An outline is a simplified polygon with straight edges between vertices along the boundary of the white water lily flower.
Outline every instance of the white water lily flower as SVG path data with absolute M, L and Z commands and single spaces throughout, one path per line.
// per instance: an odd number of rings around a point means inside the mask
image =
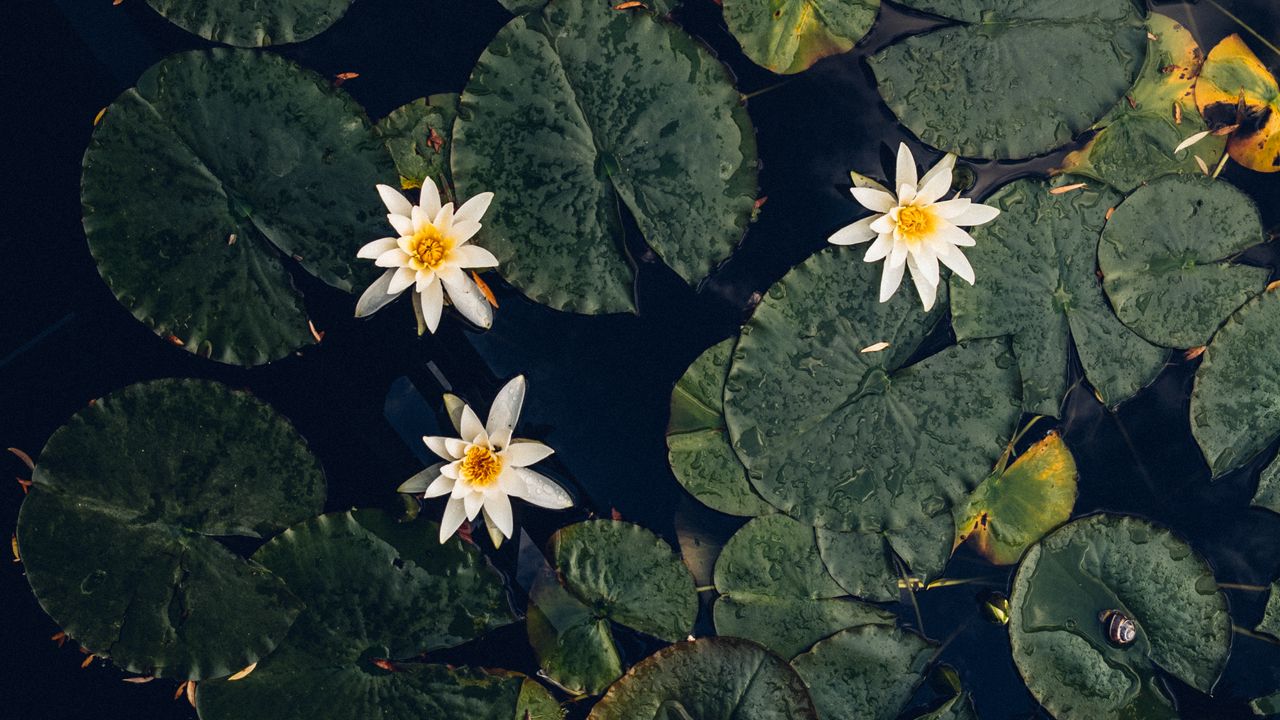
M 866 263 L 886 259 L 880 287 L 880 301 L 885 302 L 896 292 L 901 283 L 904 271 L 908 268 L 925 310 L 929 310 L 934 304 L 940 279 L 939 261 L 969 283 L 974 284 L 973 268 L 959 248 L 973 246 L 976 242 L 962 227 L 982 225 L 996 218 L 1000 211 L 996 208 L 976 203 L 966 198 L 941 199 L 950 190 L 956 155 L 950 153 L 918 180 L 916 163 L 909 148 L 901 143 L 897 156 L 896 171 L 897 194 L 876 187 L 854 187 L 851 192 L 857 201 L 875 214 L 841 229 L 827 239 L 835 245 L 853 245 L 875 240 L 864 257 Z
M 412 286 L 427 329 L 434 333 L 440 321 L 446 289 L 450 301 L 468 320 L 484 328 L 492 326 L 492 308 L 467 270 L 497 267 L 499 261 L 489 250 L 468 243 L 481 227 L 480 221 L 493 197 L 493 193 L 482 193 L 468 200 L 455 210 L 452 202 L 442 205 L 438 188 L 430 177 L 424 179 L 419 204 L 413 205 L 398 191 L 386 185 L 378 185 L 377 189 L 389 212 L 387 218 L 399 236 L 378 239 L 363 246 L 357 253 L 359 258 L 375 260 L 376 266 L 390 268 L 362 294 L 357 304 L 356 317 L 365 317 L 385 306 Z
M 481 512 L 488 527 L 509 539 L 513 532 L 513 515 L 509 497 L 515 497 L 545 508 L 562 509 L 573 506 L 572 497 L 557 483 L 528 467 L 553 454 L 552 448 L 536 441 L 511 438 L 522 407 L 526 386 L 524 376 L 518 376 L 505 385 L 496 396 L 486 423 L 482 424 L 473 409 L 451 396 L 447 397 L 448 413 L 461 438 L 426 436 L 423 441 L 431 451 L 446 461 L 426 469 L 400 486 L 399 492 L 415 494 L 422 493 L 428 498 L 450 495 L 441 523 L 439 538 L 442 544 L 458 529 L 464 520 L 474 520 Z

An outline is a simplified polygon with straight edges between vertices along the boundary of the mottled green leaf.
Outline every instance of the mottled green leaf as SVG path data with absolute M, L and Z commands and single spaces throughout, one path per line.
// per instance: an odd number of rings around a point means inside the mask
M 678 481 L 701 502 L 718 511 L 734 515 L 757 516 L 776 511 L 752 489 L 744 468 L 732 449 L 723 415 L 723 389 L 737 339 L 731 338 L 708 349 L 697 358 L 677 383 L 672 393 L 670 416 L 667 431 L 668 461 Z
M 691 574 L 667 543 L 639 525 L 619 521 L 597 520 L 574 524 L 557 532 L 549 542 L 550 556 L 563 587 L 539 587 L 531 593 L 528 632 L 543 671 L 558 684 L 575 693 L 598 694 L 622 674 L 622 666 L 610 627 L 612 622 L 672 643 L 689 636 L 698 612 L 698 597 Z
M 945 308 L 922 314 L 916 299 L 901 292 L 886 303 L 877 302 L 880 266 L 862 262 L 862 250 L 835 247 L 818 253 L 774 283 L 744 328 L 726 384 L 725 413 L 736 452 L 748 469 L 753 486 L 766 501 L 802 521 L 833 530 L 896 530 L 935 516 L 966 495 L 989 471 L 1018 417 L 1020 405 L 1016 365 L 1005 342 L 990 340 L 951 346 L 915 364 L 904 367 Z M 887 349 L 864 352 L 885 342 Z
M 811 650 L 795 658 L 791 663 L 807 686 L 820 716 L 825 719 L 856 718 L 863 720 L 892 720 L 898 717 L 924 678 L 924 672 L 933 655 L 932 645 L 919 635 L 891 626 L 870 625 L 845 630 L 817 643 Z
M 788 74 L 802 72 L 824 57 L 848 52 L 870 30 L 878 14 L 880 0 L 723 0 L 724 17 L 729 29 L 752 61 L 776 73 Z
M 263 537 L 322 509 L 326 485 L 319 465 L 291 425 L 268 406 L 246 394 L 207 381 L 163 380 L 135 385 L 93 402 L 50 437 L 35 469 L 32 490 L 22 507 L 16 532 L 27 577 L 44 610 L 78 643 L 133 673 L 200 679 L 230 674 L 268 654 L 285 635 L 302 605 L 277 577 L 232 553 L 209 536 Z
M 745 231 L 756 196 L 756 153 L 754 131 L 727 69 L 699 42 L 651 13 L 613 10 L 613 2 L 586 0 L 579 2 L 553 2 L 540 13 L 517 17 L 499 32 L 478 61 L 462 99 L 453 137 L 452 170 L 461 195 L 496 192 L 486 223 L 486 246 L 501 259 L 503 276 L 532 299 L 558 309 L 586 313 L 634 311 L 631 267 L 623 243 L 628 214 L 652 250 L 687 281 L 695 284 L 730 253 Z
M 206 39 L 241 47 L 253 47 L 302 42 L 324 31 L 343 17 L 353 0 L 272 0 L 266 3 L 259 0 L 146 0 L 149 5 L 175 25 Z
M 954 525 L 950 512 L 945 510 L 936 516 L 897 530 L 886 532 L 843 532 L 817 528 L 816 535 L 821 558 L 828 571 L 841 587 L 854 596 L 871 601 L 896 601 L 900 595 L 900 582 L 904 577 L 924 582 L 940 575 L 951 553 L 954 534 Z
M 254 365 L 278 359 L 313 341 L 301 295 L 291 280 L 290 271 L 299 269 L 348 292 L 372 280 L 372 270 L 355 268 L 355 251 L 364 243 L 387 234 L 385 211 L 373 186 L 396 178 L 388 153 L 357 103 L 319 76 L 273 54 L 221 49 L 173 55 L 152 67 L 105 111 L 85 154 L 82 182 L 83 223 L 100 274 L 121 303 L 158 335 L 177 338 L 188 351 L 231 364 Z
M 1263 617 L 1256 627 L 1256 630 L 1276 638 L 1280 638 L 1280 583 L 1273 583 L 1270 589 Z
M 1147 17 L 1148 47 L 1145 62 L 1134 86 L 1094 128 L 1098 131 L 1085 147 L 1068 155 L 1059 171 L 1096 179 L 1124 192 L 1131 192 L 1144 182 L 1163 175 L 1174 173 L 1204 175 L 1200 162 L 1211 168 L 1219 161 L 1226 147 L 1226 137 L 1211 136 L 1199 141 L 1189 150 L 1174 152 L 1183 141 L 1207 128 L 1195 102 L 1194 88 L 1205 56 L 1190 31 L 1165 15 L 1152 13 Z
M 1104 402 L 1114 407 L 1154 379 L 1163 366 L 1168 352 L 1147 342 L 1120 323 L 1109 306 L 1097 274 L 1097 246 L 1109 210 L 1121 200 L 1112 189 L 1087 187 L 1052 194 L 1051 189 L 1078 184 L 1076 178 L 1063 178 L 1051 183 L 1032 179 L 1017 180 L 1003 187 L 984 202 L 1003 211 L 996 220 L 973 230 L 976 246 L 965 251 L 978 277 L 976 285 L 952 282 L 952 312 L 955 331 L 960 340 L 1010 335 L 1021 373 L 1024 408 L 1029 412 L 1055 417 L 1067 389 L 1067 368 L 1073 342 L 1087 378 Z
M 398 523 L 381 512 L 361 510 L 320 516 L 288 530 L 258 550 L 253 558 L 280 576 L 307 605 L 283 644 L 242 680 L 201 683 L 197 697 L 202 720 L 300 720 L 321 717 L 364 718 L 374 720 L 413 717 L 517 719 L 517 705 L 527 690 L 521 675 L 412 663 L 421 653 L 455 646 L 513 620 L 501 578 L 473 547 L 456 538 L 440 545 L 436 524 L 425 521 Z
M 1002 0 L 907 0 L 902 4 L 960 21 L 924 34 L 909 37 L 868 58 L 882 97 L 908 129 L 929 145 L 968 157 L 1012 159 L 1042 154 L 1070 142 L 1113 107 L 1135 80 L 1146 53 L 1146 28 L 1132 0 L 1027 0 L 1019 3 Z
M 1225 665 L 1231 645 L 1231 624 L 1225 596 L 1220 592 L 1208 565 L 1184 542 L 1167 531 L 1141 519 L 1103 514 L 1080 519 L 1052 533 L 1028 552 L 1014 579 L 1009 630 L 1015 662 L 1033 695 L 1056 718 L 1171 718 L 1176 716 L 1158 681 L 1157 668 L 1204 692 L 1209 692 Z M 1108 641 L 1106 612 L 1118 611 L 1136 623 L 1136 637 L 1130 646 L 1117 646 Z
M 718 635 L 746 638 L 758 642 L 784 657 L 790 658 L 809 648 L 815 642 L 845 628 L 868 624 L 892 624 L 895 620 L 891 613 L 853 599 L 827 572 L 820 555 L 814 529 L 785 516 L 774 514 L 753 519 L 733 536 L 722 551 L 715 567 L 715 585 L 719 594 L 713 611 Z
M 934 709 L 915 716 L 914 720 L 980 720 L 973 705 L 972 699 L 967 692 L 961 692 Z
M 1026 450 L 1008 469 L 1000 469 L 985 480 L 956 512 L 956 545 L 971 540 L 980 554 L 996 565 L 1011 565 L 1016 563 L 1027 549 L 1051 530 L 1069 519 L 1077 496 L 1077 470 L 1073 456 L 1056 431 Z
M 732 638 L 705 638 L 699 640 L 679 643 L 659 651 L 632 668 L 591 711 L 588 720 L 678 720 L 720 718 L 739 720 L 817 720 L 817 714 L 803 682 L 785 662 L 754 643 Z
M 421 98 L 398 108 L 377 123 L 376 128 L 383 139 L 400 175 L 400 186 L 406 190 L 422 187 L 425 178 L 431 177 L 447 198 L 452 191 L 452 180 L 449 165 L 452 128 L 457 112 L 458 94 L 448 93 Z
M 1280 459 L 1272 461 L 1261 473 L 1256 491 L 1252 501 L 1253 505 L 1265 508 L 1280 514 Z
M 1275 286 L 1236 311 L 1216 334 L 1203 355 L 1203 361 L 1197 371 L 1191 398 L 1190 413 L 1192 430 L 1215 478 L 1246 463 L 1269 446 L 1280 433 L 1280 365 L 1275 362 L 1276 348 L 1280 348 L 1280 286 Z
M 1182 349 L 1206 345 L 1223 321 L 1246 301 L 1264 289 L 1270 270 L 1234 264 L 1230 261 L 1241 252 L 1266 240 L 1257 208 L 1248 196 L 1226 183 L 1201 176 L 1164 176 L 1138 189 L 1118 206 L 1103 232 L 1097 255 L 1105 289 L 1117 316 L 1132 330 L 1155 344 Z
M 1274 717 L 1280 714 L 1280 692 L 1263 697 L 1257 698 L 1250 702 L 1250 707 L 1256 716 L 1265 717 Z

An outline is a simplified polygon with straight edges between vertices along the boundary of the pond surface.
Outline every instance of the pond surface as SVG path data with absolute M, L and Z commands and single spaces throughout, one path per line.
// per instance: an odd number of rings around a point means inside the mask
M 328 510 L 401 504 L 394 488 L 428 460 L 416 437 L 438 430 L 439 394 L 445 388 L 483 404 L 512 375 L 524 373 L 531 383 L 521 430 L 557 448 L 552 468 L 578 496 L 579 508 L 566 514 L 517 509 L 517 522 L 537 545 L 572 520 L 615 512 L 676 542 L 676 523 L 695 525 L 726 539 L 742 522 L 702 507 L 680 488 L 667 467 L 664 434 L 672 385 L 699 352 L 734 333 L 762 292 L 860 211 L 847 195 L 849 169 L 880 176 L 899 141 L 907 141 L 926 166 L 938 156 L 909 137 L 880 100 L 864 56 L 933 22 L 886 7 L 876 28 L 852 53 L 826 60 L 801 75 L 780 79 L 748 61 L 725 30 L 716 6 L 705 0 L 687 0 L 677 22 L 709 44 L 736 74 L 758 134 L 764 206 L 738 251 L 695 292 L 643 247 L 630 247 L 638 274 L 638 316 L 573 317 L 531 303 L 509 288 L 495 288 L 501 307 L 491 331 L 478 335 L 447 319 L 437 336 L 415 337 L 409 304 L 401 301 L 366 323 L 350 318 L 352 298 L 324 287 L 308 293 L 308 312 L 325 336 L 323 343 L 269 366 L 247 371 L 204 361 L 157 338 L 117 302 L 97 275 L 80 227 L 79 164 L 96 114 L 152 64 L 170 53 L 210 45 L 170 25 L 139 1 L 113 7 L 108 0 L 40 0 L 8 8 L 9 27 L 19 33 L 3 50 L 10 119 L 20 113 L 8 147 L 0 324 L 0 440 L 35 455 L 51 432 L 91 399 L 135 382 L 160 377 L 209 377 L 251 391 L 290 418 L 324 464 L 329 484 Z M 1275 452 L 1213 484 L 1186 419 L 1195 362 L 1175 356 L 1154 384 L 1113 413 L 1100 406 L 1087 386 L 1076 384 L 1066 400 L 1060 428 L 1081 470 L 1076 516 L 1102 509 L 1143 515 L 1172 527 L 1210 561 L 1220 582 L 1267 585 L 1280 573 L 1280 516 L 1248 507 L 1258 470 Z M 494 0 L 358 0 L 344 20 L 312 41 L 275 50 L 325 75 L 359 72 L 345 87 L 376 119 L 415 97 L 461 90 L 478 55 L 509 16 Z M 78 651 L 49 642 L 57 629 L 35 602 L 17 564 L 0 577 L 4 610 L 1 703 L 18 718 L 194 718 L 168 681 L 126 685 L 117 671 L 100 663 L 81 671 Z M 1013 666 L 1006 631 L 981 619 L 978 600 L 987 590 L 1007 590 L 1010 571 L 992 567 L 965 546 L 952 559 L 944 576 L 973 582 L 919 593 L 919 611 L 898 607 L 905 624 L 946 645 L 940 660 L 957 668 L 983 719 L 1044 717 Z M 1246 701 L 1280 687 L 1280 647 L 1237 634 L 1230 663 L 1213 699 L 1182 686 L 1171 688 L 1187 718 L 1252 717 Z M 473 657 L 531 674 L 538 669 L 518 624 L 440 658 L 461 662 Z M 1238 28 L 1210 4 L 1157 3 L 1154 8 L 1188 25 L 1206 49 Z M 1280 223 L 1280 187 L 1275 179 L 1231 165 L 1223 176 L 1255 198 L 1273 238 Z M 1066 150 L 1022 163 L 977 165 L 976 198 L 1012 177 L 1053 168 Z M 1270 0 L 1244 0 L 1227 5 L 1261 34 L 1280 39 L 1280 9 Z M 1236 624 L 1252 628 L 1266 598 L 1255 592 L 1230 590 Z M 1274 241 L 1247 258 L 1280 276 L 1280 244 Z M 15 485 L 2 493 L 7 534 L 23 497 Z M 520 543 L 512 541 L 493 557 L 500 569 L 514 571 Z M 651 650 L 639 639 L 623 642 L 632 662 Z M 27 473 L 21 463 L 6 455 L 2 469 L 10 476 Z M 705 611 L 696 634 L 712 630 Z

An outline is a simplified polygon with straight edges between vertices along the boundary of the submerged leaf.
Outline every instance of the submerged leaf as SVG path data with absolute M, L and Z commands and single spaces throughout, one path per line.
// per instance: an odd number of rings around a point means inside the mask
M 1232 34 L 1214 47 L 1205 61 L 1201 76 L 1196 86 L 1196 102 L 1210 129 L 1217 131 L 1231 128 L 1227 149 L 1232 159 L 1251 170 L 1270 173 L 1280 171 L 1280 87 L 1276 79 L 1238 34 Z
M 789 74 L 801 72 L 822 58 L 847 52 L 865 35 L 875 22 L 880 0 L 723 0 L 724 17 L 729 29 L 752 61 L 776 73 Z
M 1257 208 L 1249 197 L 1225 182 L 1197 176 L 1165 176 L 1141 187 L 1117 207 L 1102 235 L 1097 255 L 1104 287 L 1117 316 L 1131 329 L 1153 343 L 1177 349 L 1205 346 L 1228 316 L 1265 287 L 1270 271 L 1264 268 L 1235 264 L 1231 261 L 1244 250 L 1267 240 Z
M 377 123 L 376 128 L 385 143 L 400 175 L 402 189 L 420 188 L 429 176 L 445 193 L 451 194 L 453 186 L 449 164 L 452 129 L 457 112 L 459 95 L 448 93 L 421 98 L 396 109 Z
M 1127 718 L 1173 718 L 1177 715 L 1163 693 L 1157 670 L 1165 672 L 1201 691 L 1208 692 L 1224 668 L 1231 645 L 1231 622 L 1225 597 L 1218 587 L 1208 566 L 1187 544 L 1167 531 L 1137 518 L 1101 514 L 1078 520 L 1052 533 L 1027 553 L 1014 579 L 1009 630 L 1015 662 L 1031 693 L 1054 716 L 1061 719 L 1083 717 L 1100 720 Z M 1117 644 L 1108 634 L 1108 621 L 1114 611 L 1134 622 L 1135 635 L 1129 644 Z
M 1074 458 L 1057 432 L 1053 432 L 1024 452 L 1008 469 L 998 470 L 985 480 L 956 512 L 956 545 L 971 540 L 981 555 L 997 565 L 1014 565 L 1027 549 L 1051 530 L 1069 519 L 1077 496 L 1077 472 Z
M 1272 461 L 1261 473 L 1256 491 L 1252 501 L 1252 505 L 1266 508 L 1280 514 L 1280 459 Z

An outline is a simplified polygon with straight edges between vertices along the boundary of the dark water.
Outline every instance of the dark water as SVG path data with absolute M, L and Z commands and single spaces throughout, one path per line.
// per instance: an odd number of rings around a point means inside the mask
M 247 371 L 203 361 L 155 337 L 116 302 L 97 275 L 80 230 L 79 166 L 95 114 L 161 56 L 209 44 L 168 24 L 138 0 L 10 0 L 3 9 L 4 187 L 0 233 L 0 442 L 36 454 L 50 433 L 91 399 L 140 380 L 171 376 L 212 378 L 251 390 L 290 417 L 323 461 L 329 480 L 329 510 L 399 503 L 393 488 L 423 466 L 419 436 L 436 424 L 441 385 L 483 404 L 508 376 L 525 372 L 531 384 L 521 431 L 557 448 L 554 467 L 578 495 L 581 509 L 563 515 L 517 508 L 517 520 L 537 545 L 561 524 L 613 510 L 676 541 L 675 519 L 727 538 L 740 522 L 701 507 L 681 490 L 666 467 L 663 435 L 671 385 L 697 353 L 734 332 L 759 294 L 859 212 L 846 193 L 850 168 L 875 175 L 899 140 L 911 142 L 922 162 L 937 158 L 905 135 L 879 100 L 862 56 L 932 22 L 886 8 L 877 27 L 859 49 L 790 79 L 777 78 L 743 58 L 708 0 L 688 0 L 677 21 L 712 46 L 733 69 L 749 102 L 762 156 L 761 194 L 769 198 L 738 252 L 695 292 L 637 247 L 639 316 L 581 317 L 555 313 L 498 287 L 501 309 L 491 332 L 473 335 L 447 319 L 439 336 L 416 339 L 410 307 L 402 301 L 366 323 L 350 318 L 353 299 L 323 288 L 307 292 L 309 314 L 326 334 L 323 344 L 267 367 Z M 1061 425 L 1081 472 L 1078 515 L 1101 509 L 1142 514 L 1172 526 L 1210 560 L 1220 581 L 1264 585 L 1280 574 L 1280 516 L 1248 508 L 1261 461 L 1213 484 L 1188 429 L 1187 399 L 1196 363 L 1175 359 L 1153 385 L 1113 414 L 1097 404 L 1087 386 L 1071 391 Z M 360 72 L 346 87 L 376 118 L 424 94 L 460 91 L 477 56 L 508 16 L 494 0 L 358 0 L 344 21 L 312 41 L 278 51 L 321 73 Z M 16 563 L 0 575 L 0 716 L 19 718 L 193 718 L 194 710 L 173 700 L 171 682 L 131 685 L 102 663 L 80 671 L 81 654 L 48 641 L 57 628 L 39 609 Z M 1007 585 L 1008 576 L 962 548 L 945 575 L 976 579 L 973 584 L 919 594 L 924 633 L 947 644 L 941 660 L 956 666 L 986 720 L 1041 716 L 1010 660 L 1006 632 L 977 616 L 977 595 Z M 1237 635 L 1230 665 L 1213 699 L 1181 686 L 1172 687 L 1186 718 L 1248 718 L 1247 699 L 1280 688 L 1280 647 Z M 440 658 L 532 671 L 537 669 L 518 624 Z M 1237 28 L 1209 4 L 1156 3 L 1154 7 L 1189 25 L 1206 49 Z M 1280 223 L 1280 180 L 1228 166 L 1225 177 L 1254 196 L 1273 235 Z M 1266 36 L 1280 39 L 1280 5 L 1272 0 L 1239 0 L 1225 5 Z M 1053 167 L 1059 154 L 1025 163 L 979 165 L 979 195 L 1010 177 Z M 1229 591 L 1235 623 L 1251 628 L 1266 598 L 1253 592 Z M 0 486 L 0 524 L 9 535 L 22 495 L 17 485 Z M 1273 242 L 1250 260 L 1280 268 L 1280 243 Z M 25 467 L 7 455 L 0 459 L 0 476 L 26 475 Z M 493 557 L 500 568 L 515 569 L 517 542 Z M 639 639 L 626 639 L 624 649 L 636 660 L 648 650 Z M 914 626 L 915 614 L 903 605 L 902 618 Z M 1275 69 L 1280 57 L 1261 55 Z

